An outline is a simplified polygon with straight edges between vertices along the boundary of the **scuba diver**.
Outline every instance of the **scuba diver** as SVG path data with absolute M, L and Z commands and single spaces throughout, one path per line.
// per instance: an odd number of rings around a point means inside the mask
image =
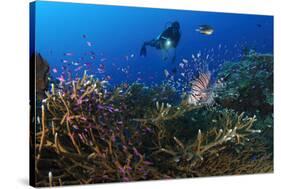
M 173 22 L 156 38 L 149 41 L 143 43 L 140 53 L 140 56 L 146 56 L 147 52 L 147 51 L 146 47 L 149 46 L 153 47 L 157 49 L 161 49 L 162 51 L 162 58 L 163 60 L 167 60 L 168 58 L 168 50 L 172 48 L 174 48 L 175 49 L 173 59 L 172 57 L 172 62 L 174 62 L 176 58 L 176 48 L 179 42 L 181 36 L 180 31 L 180 26 L 179 22 L 175 21 L 176 22 Z

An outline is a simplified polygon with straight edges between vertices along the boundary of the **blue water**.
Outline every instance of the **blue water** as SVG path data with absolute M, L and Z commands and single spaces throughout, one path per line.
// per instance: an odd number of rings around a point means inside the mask
M 192 56 L 197 57 L 199 52 L 200 57 L 200 61 L 205 62 L 211 71 L 215 72 L 224 61 L 240 60 L 242 49 L 246 47 L 254 49 L 258 52 L 263 53 L 273 53 L 273 16 L 268 16 L 218 13 L 144 8 L 91 5 L 84 4 L 64 3 L 47 2 L 39 1 L 36 5 L 36 24 L 35 28 L 36 44 L 36 51 L 40 53 L 47 60 L 51 67 L 52 78 L 58 78 L 62 74 L 67 78 L 67 72 L 71 73 L 72 77 L 81 76 L 85 69 L 90 73 L 101 79 L 108 79 L 113 84 L 117 84 L 123 82 L 131 83 L 136 81 L 148 84 L 159 83 L 166 79 L 164 72 L 165 68 L 169 73 L 174 67 L 179 70 L 178 66 L 182 59 L 187 59 L 191 71 L 196 65 Z M 156 37 L 164 30 L 166 25 L 173 21 L 179 21 L 181 28 L 181 37 L 180 42 L 177 48 L 177 58 L 174 64 L 169 58 L 167 61 L 162 60 L 162 55 L 160 51 L 149 47 L 147 57 L 140 57 L 139 54 L 141 46 L 144 41 L 150 40 Z M 213 34 L 209 36 L 201 34 L 195 31 L 200 24 L 207 24 L 212 26 L 215 30 Z M 98 67 L 104 69 L 104 74 L 98 71 Z M 95 53 L 95 59 L 91 59 L 92 53 Z M 65 56 L 64 53 L 71 53 L 71 56 Z M 87 45 L 87 42 L 91 42 L 92 46 Z M 175 74 L 180 74 L 180 70 Z M 76 69 L 81 66 L 80 70 Z M 208 59 L 205 57 L 213 57 Z

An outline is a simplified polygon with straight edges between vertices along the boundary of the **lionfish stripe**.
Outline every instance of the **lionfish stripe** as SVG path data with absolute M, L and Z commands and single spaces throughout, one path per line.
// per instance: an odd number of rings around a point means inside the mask
M 201 94 L 197 94 L 193 93 L 193 95 L 198 97 L 203 96 Z
M 201 76 L 200 78 L 200 82 L 201 81 L 204 88 L 206 88 L 206 82 L 204 78 L 204 77 Z
M 207 74 L 203 73 L 202 76 L 204 78 L 205 82 L 205 86 L 207 89 L 209 82 L 210 78 L 210 74 L 209 73 Z
M 191 94 L 193 98 L 197 101 L 201 100 L 199 99 L 201 98 L 197 99 L 199 98 L 193 94 Z
M 196 84 L 195 84 L 191 87 L 193 91 L 194 90 L 200 92 L 205 88 L 200 86 L 199 86 Z
M 201 84 L 203 89 L 204 87 L 205 89 L 205 84 L 203 79 L 203 82 L 200 76 L 197 80 L 197 82 Z

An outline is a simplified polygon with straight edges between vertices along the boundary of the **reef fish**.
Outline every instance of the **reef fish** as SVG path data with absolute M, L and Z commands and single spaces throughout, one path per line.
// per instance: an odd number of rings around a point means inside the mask
M 53 73 L 57 73 L 59 71 L 55 68 L 52 69 Z
M 59 77 L 56 78 L 61 82 L 65 82 L 65 79 L 63 75 L 62 75 Z
M 182 59 L 182 62 L 186 64 L 188 63 L 188 60 L 186 59 Z
M 69 52 L 64 53 L 65 56 L 73 56 L 73 53 Z
M 92 47 L 92 43 L 89 41 L 86 42 L 87 46 Z
M 80 66 L 78 67 L 74 70 L 76 72 L 82 69 L 82 66 Z
M 194 31 L 196 31 L 204 35 L 212 35 L 214 31 L 214 28 L 212 26 L 208 25 L 201 25 Z
M 168 77 L 170 75 L 168 71 L 168 70 L 165 69 L 164 72 L 165 77 Z
M 100 62 L 103 62 L 107 60 L 106 58 L 102 58 L 101 57 Z
M 181 63 L 178 65 L 182 68 L 184 68 L 184 65 L 185 64 Z
M 61 62 L 64 63 L 68 63 L 68 60 L 63 60 L 62 58 Z
M 188 103 L 194 105 L 211 105 L 214 103 L 213 92 L 210 85 L 211 78 L 211 74 L 209 71 L 204 73 L 199 73 L 199 74 L 198 78 L 197 78 L 191 82 L 191 89 L 190 93 L 188 97 Z
M 99 64 L 98 71 L 100 73 L 104 73 L 105 72 L 105 68 L 104 64 Z

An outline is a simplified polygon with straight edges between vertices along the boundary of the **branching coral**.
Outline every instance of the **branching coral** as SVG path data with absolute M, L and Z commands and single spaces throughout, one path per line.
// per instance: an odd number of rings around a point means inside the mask
M 216 102 L 221 106 L 232 109 L 239 112 L 245 112 L 249 115 L 256 115 L 257 121 L 255 127 L 266 131 L 266 135 L 265 140 L 270 143 L 271 148 L 273 148 L 273 98 L 273 75 L 274 56 L 271 54 L 262 54 L 258 53 L 253 50 L 248 49 L 244 56 L 243 55 L 242 60 L 237 61 L 225 62 L 218 72 L 218 76 L 221 87 L 216 88 Z
M 172 108 L 172 105 L 168 103 L 164 104 L 164 103 L 159 104 L 158 100 L 156 103 L 156 109 L 149 113 L 150 118 L 140 119 L 133 119 L 136 121 L 140 121 L 147 122 L 149 121 L 153 123 L 157 123 L 157 122 L 169 120 L 174 119 L 182 115 L 185 111 L 186 110 L 179 107 Z
M 197 148 L 196 154 L 200 157 L 202 157 L 202 154 L 218 145 L 220 145 L 229 141 L 234 142 L 238 144 L 243 144 L 248 140 L 247 136 L 253 133 L 259 133 L 262 131 L 260 130 L 256 130 L 252 129 L 253 124 L 256 120 L 255 116 L 251 118 L 247 117 L 243 117 L 244 113 L 239 114 L 235 114 L 230 111 L 226 111 L 222 113 L 222 117 L 220 121 L 222 126 L 223 127 L 218 130 L 215 128 L 208 132 L 208 133 L 204 138 L 200 130 L 198 132 L 196 146 L 196 150 Z M 207 142 L 210 138 L 214 138 L 212 142 Z
M 207 154 L 204 159 L 205 160 L 199 162 L 193 167 L 193 171 L 196 176 L 224 175 L 228 175 L 232 174 L 236 175 L 245 174 L 264 173 L 268 173 L 273 172 L 273 155 L 267 145 L 263 143 L 264 139 L 260 137 L 257 137 L 257 140 L 251 141 L 247 143 L 248 144 L 240 147 L 235 150 L 225 149 L 220 152 L 218 157 L 211 154 Z
M 42 124 L 41 130 L 37 132 L 37 143 L 36 147 L 37 155 L 37 168 L 38 179 L 37 186 L 45 186 L 49 185 L 49 181 L 54 185 L 79 184 L 108 182 L 138 180 L 142 180 L 149 177 L 158 178 L 156 173 L 154 177 L 150 176 L 154 170 L 146 168 L 152 163 L 145 159 L 145 156 L 140 153 L 137 146 L 132 144 L 138 141 L 138 136 L 135 134 L 130 135 L 129 128 L 126 127 L 126 120 L 123 120 L 122 114 L 122 110 L 115 107 L 110 103 L 111 98 L 113 94 L 106 93 L 103 83 L 94 80 L 85 74 L 82 80 L 75 81 L 62 87 L 68 90 L 58 90 L 53 87 L 52 92 L 47 94 L 47 98 L 42 107 L 42 122 L 48 125 Z M 46 117 L 45 107 L 47 107 L 49 116 Z M 52 172 L 51 181 L 48 172 Z
M 238 114 L 231 111 L 224 110 L 226 111 L 221 112 L 221 117 L 218 123 L 218 127 L 209 129 L 205 135 L 199 128 L 197 136 L 194 142 L 188 141 L 182 141 L 175 136 L 173 136 L 169 130 L 169 126 L 166 126 L 162 123 L 158 122 L 154 122 L 156 129 L 154 129 L 155 141 L 151 143 L 155 144 L 154 149 L 150 157 L 160 164 L 166 164 L 170 165 L 169 170 L 181 171 L 187 174 L 192 174 L 192 167 L 196 165 L 199 162 L 204 160 L 204 156 L 208 156 L 209 154 L 213 154 L 214 156 L 218 156 L 220 151 L 224 150 L 229 143 L 236 145 L 245 145 L 250 135 L 255 133 L 259 133 L 262 131 L 252 129 L 253 124 L 256 120 L 255 117 L 250 118 L 244 116 L 244 113 Z M 146 122 L 143 127 L 148 127 Z M 163 106 L 159 109 L 163 110 Z
M 202 107 L 202 105 L 194 105 L 188 104 L 188 100 L 187 98 L 182 100 L 180 105 L 178 106 L 174 106 L 174 108 L 171 104 L 167 103 L 159 103 L 159 101 L 156 101 L 156 109 L 149 111 L 148 112 L 144 119 L 134 119 L 135 121 L 146 122 L 151 122 L 155 124 L 156 126 L 160 122 L 171 120 L 178 118 L 184 115 L 185 112 L 188 112 Z
M 235 150 L 238 146 L 248 146 L 248 141 L 261 131 L 253 129 L 253 124 L 256 120 L 255 116 L 249 117 L 226 109 L 216 112 L 219 116 L 214 127 L 199 129 L 191 138 L 183 137 L 184 133 L 178 134 L 174 131 L 179 127 L 177 120 L 184 117 L 194 110 L 203 107 L 188 104 L 186 97 L 177 105 L 157 101 L 153 103 L 153 99 L 147 103 L 156 105 L 145 110 L 143 115 L 142 111 L 134 112 L 131 107 L 133 88 L 125 89 L 121 86 L 109 91 L 106 83 L 95 79 L 85 73 L 82 79 L 78 79 L 67 83 L 63 83 L 59 86 L 52 85 L 51 91 L 46 94 L 47 98 L 43 100 L 41 118 L 41 127 L 36 128 L 36 186 L 49 186 L 126 181 L 131 181 L 207 175 L 207 168 L 203 169 L 204 162 L 217 161 L 222 155 L 227 160 L 226 150 Z M 261 162 L 259 166 L 260 170 L 269 171 L 264 168 Z M 266 166 L 270 166 L 270 160 Z M 144 98 L 149 100 L 148 95 Z

